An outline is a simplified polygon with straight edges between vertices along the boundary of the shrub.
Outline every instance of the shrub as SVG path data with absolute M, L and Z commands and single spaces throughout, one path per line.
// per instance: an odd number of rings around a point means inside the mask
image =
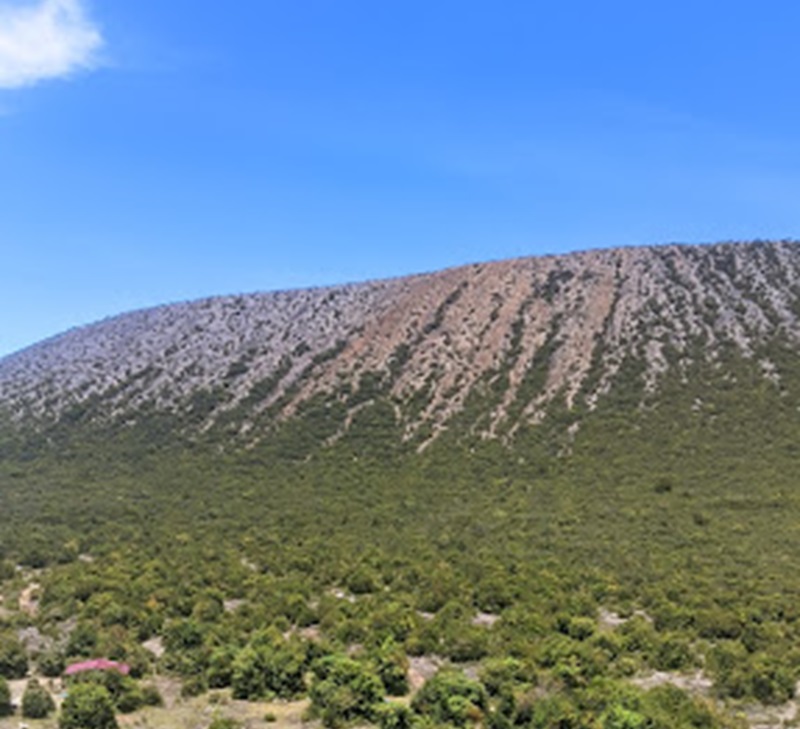
M 291 698 L 305 691 L 304 675 L 306 666 L 306 654 L 304 648 L 299 644 L 269 642 L 265 644 L 249 645 L 240 651 L 233 662 L 231 682 L 234 698 L 255 700 L 271 694 L 284 698 Z
M 396 703 L 386 703 L 376 706 L 375 720 L 381 729 L 411 729 L 413 722 L 413 713 L 410 708 L 404 705 Z
M 49 692 L 43 687 L 39 683 L 36 679 L 31 679 L 28 683 L 22 698 L 21 709 L 23 718 L 39 719 L 47 717 L 51 712 L 55 710 L 55 703 Z
M 146 685 L 141 688 L 143 705 L 146 706 L 155 706 L 153 707 L 163 706 L 163 698 L 155 685 Z
M 233 719 L 228 717 L 215 717 L 209 725 L 207 729 L 240 729 L 241 725 L 240 723 Z
M 691 646 L 687 640 L 679 636 L 669 635 L 662 640 L 658 647 L 654 660 L 654 665 L 658 670 L 671 671 L 683 670 L 692 666 L 694 662 Z
M 480 721 L 488 705 L 487 693 L 481 684 L 468 678 L 460 672 L 452 672 L 442 671 L 427 681 L 413 699 L 411 705 L 415 712 L 422 714 L 440 723 L 449 723 L 462 727 L 468 722 Z
M 374 571 L 365 565 L 361 565 L 347 578 L 346 587 L 355 595 L 361 595 L 375 592 L 378 588 L 378 578 Z
M 39 672 L 44 676 L 48 678 L 55 678 L 60 676 L 63 672 L 66 666 L 65 656 L 59 652 L 54 651 L 41 654 L 37 661 Z
M 0 676 L 9 679 L 17 679 L 24 678 L 28 670 L 28 662 L 27 655 L 24 648 L 17 638 L 9 633 L 0 637 Z
M 13 564 L 9 561 L 4 559 L 0 561 L 0 581 L 11 579 L 15 574 L 15 570 Z
M 130 713 L 139 709 L 144 705 L 144 699 L 143 694 L 139 686 L 134 683 L 132 685 L 126 686 L 124 691 L 116 698 L 115 704 L 117 709 L 123 713 Z
M 522 663 L 514 658 L 508 657 L 490 659 L 485 662 L 480 673 L 480 678 L 490 695 L 495 696 L 499 695 L 504 688 L 513 686 L 516 682 L 531 678 L 530 671 L 526 672 Z
M 347 721 L 356 720 L 373 721 L 377 705 L 383 700 L 384 688 L 378 676 L 365 665 L 354 660 L 340 655 L 334 655 L 321 659 L 314 667 L 315 679 L 310 689 L 311 715 L 318 716 L 326 727 L 335 727 Z
M 11 692 L 6 679 L 0 676 L 0 716 L 10 716 L 13 712 L 13 707 L 11 699 Z
M 231 677 L 230 681 L 233 688 L 233 697 L 237 699 L 259 699 L 265 692 L 265 681 L 258 651 L 251 646 L 247 646 L 238 653 L 231 668 Z M 219 675 L 215 672 L 215 678 Z
M 208 687 L 204 676 L 199 674 L 186 677 L 183 681 L 181 689 L 181 696 L 185 698 L 190 697 L 198 696 L 206 692 Z
M 164 643 L 167 650 L 174 653 L 178 653 L 182 651 L 187 651 L 201 646 L 203 641 L 203 635 L 202 630 L 198 623 L 192 620 L 189 619 L 185 620 L 178 620 L 168 625 L 164 637 Z
M 409 692 L 408 679 L 409 661 L 404 651 L 392 639 L 388 639 L 372 653 L 372 659 L 377 673 L 387 692 L 394 696 L 402 696 Z
M 566 633 L 572 638 L 579 641 L 587 640 L 594 634 L 595 628 L 595 621 L 590 618 L 580 616 L 576 616 L 570 618 L 566 627 Z
M 62 706 L 59 724 L 59 729 L 117 729 L 118 725 L 114 713 L 114 706 L 110 694 L 104 687 L 97 684 L 85 683 L 72 686 Z
M 643 696 L 641 710 L 649 719 L 648 726 L 662 727 L 714 727 L 721 726 L 710 703 L 690 696 L 682 690 L 668 684 L 652 689 Z
M 602 725 L 603 729 L 644 729 L 648 724 L 646 717 L 637 712 L 618 705 L 612 705 L 604 714 L 602 718 Z
M 223 646 L 214 650 L 211 654 L 206 676 L 210 688 L 224 688 L 231 685 L 233 674 L 233 663 L 236 655 L 235 648 L 228 646 Z
M 575 727 L 582 726 L 577 709 L 566 696 L 557 694 L 536 701 L 531 707 L 530 726 L 536 729 L 549 729 L 553 727 Z
M 96 648 L 98 640 L 98 633 L 90 623 L 80 622 L 71 633 L 66 648 L 66 654 L 72 657 L 89 657 Z

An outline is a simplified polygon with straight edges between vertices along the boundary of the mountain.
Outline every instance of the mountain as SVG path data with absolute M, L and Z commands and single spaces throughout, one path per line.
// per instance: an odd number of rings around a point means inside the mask
M 431 274 L 330 288 L 215 298 L 134 312 L 68 332 L 0 360 L 0 677 L 58 673 L 65 662 L 108 657 L 167 688 L 167 707 L 130 720 L 130 726 L 203 726 L 232 712 L 252 729 L 301 726 L 301 708 L 265 702 L 296 697 L 327 727 L 372 723 L 387 729 L 431 727 L 661 729 L 776 728 L 794 720 L 800 668 L 800 487 L 800 243 L 750 243 L 617 249 L 479 264 Z M 134 709 L 154 693 L 135 678 L 110 688 L 119 708 Z M 414 697 L 405 705 L 383 700 L 410 687 Z
M 327 440 L 339 438 L 366 404 L 381 398 L 390 404 L 404 440 L 423 446 L 454 422 L 481 436 L 511 437 L 520 427 L 542 420 L 554 403 L 591 410 L 633 370 L 644 394 L 657 392 L 666 374 L 684 374 L 700 363 L 718 366 L 732 351 L 756 365 L 765 379 L 780 384 L 782 373 L 770 350 L 778 343 L 795 350 L 800 336 L 800 248 L 796 243 L 760 243 L 628 248 L 479 264 L 425 275 L 329 288 L 213 298 L 134 312 L 65 333 L 0 360 L 0 407 L 13 422 L 44 426 L 58 422 L 133 423 L 154 412 L 185 415 L 177 430 L 184 433 L 211 432 L 219 425 L 245 442 L 258 440 L 278 423 L 323 401 L 328 411 Z

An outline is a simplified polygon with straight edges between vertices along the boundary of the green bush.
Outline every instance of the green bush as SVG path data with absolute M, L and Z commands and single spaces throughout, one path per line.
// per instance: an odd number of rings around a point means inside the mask
M 38 719 L 47 717 L 51 712 L 55 710 L 55 703 L 49 692 L 43 687 L 39 683 L 36 679 L 31 679 L 27 685 L 22 698 L 21 707 L 22 716 L 26 718 Z
M 63 673 L 66 666 L 66 661 L 64 655 L 57 651 L 51 651 L 39 655 L 37 662 L 38 669 L 41 674 L 48 678 L 57 678 Z
M 163 706 L 163 699 L 157 687 L 153 685 L 146 685 L 141 688 L 142 696 L 142 701 L 144 706 L 152 706 L 154 707 Z
M 486 656 L 489 650 L 489 640 L 488 631 L 484 628 L 468 625 L 450 626 L 446 629 L 444 652 L 447 657 L 456 662 L 466 662 L 477 661 Z
M 387 693 L 393 696 L 402 696 L 409 692 L 408 677 L 409 661 L 402 648 L 391 639 L 387 639 L 383 644 L 371 653 L 371 659 L 377 673 Z
M 589 725 L 581 721 L 579 710 L 567 696 L 556 694 L 534 702 L 530 708 L 530 721 L 529 726 L 535 729 L 556 729 L 588 726 Z
M 8 580 L 15 576 L 15 572 L 14 565 L 9 561 L 4 559 L 0 559 L 0 581 Z
M 92 624 L 87 622 L 79 622 L 75 629 L 70 634 L 66 648 L 66 654 L 71 657 L 90 657 L 97 647 L 98 637 L 98 632 Z
M 168 625 L 165 632 L 164 642 L 167 650 L 174 653 L 178 653 L 196 648 L 202 645 L 203 639 L 203 634 L 201 626 L 194 620 L 188 619 L 175 621 Z
M 513 687 L 519 681 L 529 680 L 533 679 L 533 672 L 525 669 L 521 661 L 511 657 L 486 659 L 480 671 L 480 679 L 490 696 L 499 696 L 504 689 Z
M 213 689 L 224 688 L 230 686 L 233 678 L 233 666 L 236 655 L 236 649 L 232 646 L 225 645 L 216 649 L 210 654 L 206 675 L 208 686 Z
M 655 654 L 653 661 L 654 667 L 659 670 L 668 671 L 678 671 L 688 669 L 694 665 L 694 656 L 689 643 L 685 638 L 677 635 L 668 635 L 662 639 L 657 648 Z
M 644 729 L 649 725 L 647 717 L 635 711 L 619 705 L 613 705 L 602 715 L 602 729 Z
M 413 725 L 413 713 L 409 707 L 398 703 L 389 702 L 378 705 L 375 710 L 374 720 L 381 729 L 410 729 Z
M 251 643 L 237 654 L 231 666 L 231 682 L 234 698 L 255 700 L 272 695 L 287 699 L 292 698 L 304 693 L 305 689 L 306 652 L 302 644 L 286 642 L 279 639 L 268 639 Z
M 488 707 L 488 696 L 482 684 L 467 678 L 462 672 L 448 671 L 441 671 L 425 683 L 412 700 L 411 707 L 417 713 L 430 718 L 437 722 L 463 726 L 468 723 L 481 721 Z
M 9 679 L 20 679 L 26 676 L 28 669 L 28 662 L 27 655 L 23 646 L 17 638 L 12 634 L 8 633 L 0 636 L 0 676 Z
M 384 688 L 378 676 L 367 665 L 338 654 L 320 659 L 313 667 L 314 677 L 309 693 L 311 701 L 310 709 L 312 715 L 320 718 L 326 727 L 336 727 L 346 722 L 357 720 L 373 721 L 376 714 L 376 707 L 382 702 L 384 695 Z
M 113 701 L 107 689 L 99 684 L 87 683 L 80 683 L 71 686 L 62 706 L 59 721 L 59 729 L 117 729 L 118 725 L 115 717 Z
M 0 716 L 8 716 L 13 714 L 13 708 L 10 689 L 7 680 L 0 675 Z
M 369 567 L 365 565 L 360 565 L 356 570 L 347 577 L 346 586 L 354 595 L 362 595 L 374 592 L 379 588 L 379 579 L 377 574 Z
M 118 711 L 125 713 L 130 713 L 139 709 L 144 705 L 144 696 L 141 689 L 138 685 L 134 684 L 129 686 L 116 698 L 115 705 Z
M 698 698 L 693 698 L 679 688 L 667 684 L 653 689 L 646 693 L 642 698 L 639 710 L 649 719 L 647 725 L 659 729 L 694 729 L 698 728 L 709 729 L 722 726 L 729 727 L 732 723 L 721 721 L 710 703 Z
M 239 729 L 242 725 L 234 719 L 227 717 L 214 717 L 208 727 L 208 729 Z
M 201 695 L 207 691 L 208 687 L 205 676 L 198 674 L 185 677 L 181 687 L 181 697 L 188 698 Z
M 566 629 L 566 633 L 573 639 L 581 641 L 586 640 L 594 634 L 595 628 L 595 621 L 590 618 L 581 616 L 576 616 L 569 619 Z
M 723 697 L 755 699 L 766 704 L 777 704 L 785 702 L 794 696 L 797 669 L 786 665 L 777 658 L 763 653 L 751 654 L 737 641 L 722 641 L 708 653 L 708 667 L 713 677 L 717 692 Z

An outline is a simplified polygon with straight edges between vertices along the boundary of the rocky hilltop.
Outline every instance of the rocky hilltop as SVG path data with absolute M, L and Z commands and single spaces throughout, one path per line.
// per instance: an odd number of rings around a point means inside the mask
M 730 348 L 757 362 L 765 378 L 780 381 L 780 367 L 764 353 L 766 344 L 777 339 L 794 347 L 800 338 L 800 246 L 792 242 L 755 243 L 627 248 L 479 264 L 405 278 L 318 289 L 220 297 L 133 312 L 70 331 L 0 360 L 0 407 L 16 422 L 50 423 L 66 417 L 135 422 L 142 412 L 195 413 L 194 427 L 206 431 L 222 420 L 240 434 L 256 434 L 265 423 L 283 420 L 318 398 L 338 405 L 343 430 L 363 405 L 380 396 L 390 402 L 408 438 L 424 430 L 428 439 L 466 408 L 470 398 L 492 392 L 490 412 L 481 413 L 481 434 L 510 433 L 521 423 L 537 422 L 554 400 L 590 408 L 611 389 L 625 362 L 639 362 L 637 376 L 651 392 L 670 368 L 686 369 L 699 357 L 711 364 Z

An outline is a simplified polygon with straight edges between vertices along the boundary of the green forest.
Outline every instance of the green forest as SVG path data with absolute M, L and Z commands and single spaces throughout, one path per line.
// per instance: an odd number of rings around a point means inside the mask
M 44 430 L 4 427 L 0 450 L 0 595 L 0 708 L 9 681 L 60 676 L 66 665 L 84 658 L 103 657 L 128 663 L 132 674 L 98 673 L 74 680 L 59 711 L 47 706 L 33 681 L 28 703 L 55 727 L 113 726 L 118 716 L 160 704 L 154 676 L 178 678 L 182 694 L 259 702 L 306 701 L 305 720 L 329 727 L 370 724 L 387 729 L 478 726 L 493 729 L 678 729 L 746 726 L 746 711 L 753 705 L 779 706 L 793 698 L 800 673 L 800 502 L 796 465 L 800 444 L 800 377 L 790 349 L 776 342 L 768 353 L 782 374 L 779 383 L 764 378 L 756 360 L 725 349 L 714 363 L 677 363 L 649 393 L 636 358 L 623 363 L 614 385 L 593 410 L 555 397 L 545 420 L 486 439 L 473 426 L 500 395 L 485 387 L 427 447 L 405 439 L 390 398 L 375 381 L 363 380 L 363 406 L 342 438 L 329 439 L 343 419 L 335 395 L 313 401 L 294 419 L 276 422 L 257 443 L 242 444 L 223 424 L 202 434 L 186 435 L 189 414 L 152 414 L 134 424 L 94 426 L 87 412 L 73 412 Z M 15 609 L 25 589 L 35 582 L 36 610 Z M 418 682 L 412 669 L 426 660 L 440 670 Z M 695 676 L 708 681 L 703 691 L 688 689 L 677 679 Z M 216 729 L 237 724 L 221 712 L 208 721 Z M 33 649 L 20 637 L 35 627 L 42 640 Z

